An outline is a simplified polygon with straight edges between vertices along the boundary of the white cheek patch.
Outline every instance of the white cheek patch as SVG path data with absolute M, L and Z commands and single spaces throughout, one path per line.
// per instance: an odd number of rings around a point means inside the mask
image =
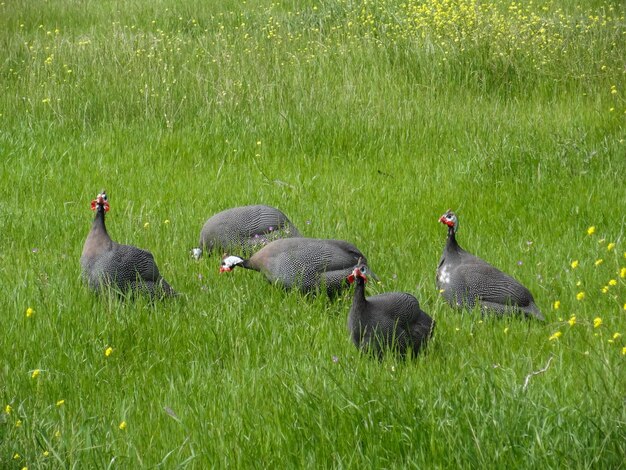
M 450 282 L 450 275 L 449 271 L 447 267 L 443 267 L 443 268 L 439 273 L 439 279 L 440 283 L 445 284 L 449 284 Z
M 222 266 L 228 267 L 231 268 L 236 265 L 244 261 L 243 260 L 243 259 L 233 255 L 227 257 L 222 260 Z

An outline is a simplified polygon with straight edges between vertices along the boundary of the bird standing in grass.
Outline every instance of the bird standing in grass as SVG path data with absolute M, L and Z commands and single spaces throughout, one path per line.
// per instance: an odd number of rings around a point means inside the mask
M 511 277 L 485 261 L 469 253 L 461 248 L 456 241 L 456 233 L 458 229 L 458 220 L 456 214 L 449 210 L 440 217 L 439 221 L 448 227 L 448 235 L 445 247 L 437 269 L 436 284 L 443 296 L 452 307 L 473 309 L 477 304 L 484 313 L 508 314 L 519 313 L 542 320 L 545 320 L 528 289 Z
M 105 215 L 109 210 L 109 201 L 104 191 L 91 202 L 91 209 L 96 212 L 92 227 L 86 239 L 80 261 L 82 269 L 82 274 L 90 288 L 97 292 L 109 287 L 122 293 L 147 293 L 151 298 L 176 295 L 175 291 L 160 274 L 152 254 L 145 250 L 132 246 L 119 244 L 111 240 L 105 225 Z
M 356 284 L 353 301 L 348 316 L 348 329 L 354 343 L 359 349 L 371 352 L 381 358 L 386 350 L 394 350 L 404 356 L 410 351 L 416 356 L 433 334 L 435 322 L 429 315 L 422 311 L 416 298 L 410 294 L 402 292 L 391 292 L 369 297 L 365 297 L 365 284 L 367 280 L 368 271 L 367 266 L 360 264 L 355 267 L 347 278 L 348 282 Z

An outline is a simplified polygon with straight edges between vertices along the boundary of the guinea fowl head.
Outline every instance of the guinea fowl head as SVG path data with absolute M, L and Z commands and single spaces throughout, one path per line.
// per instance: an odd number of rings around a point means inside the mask
M 362 279 L 365 282 L 367 282 L 367 277 L 368 271 L 367 267 L 363 264 L 362 265 L 360 259 L 358 265 L 355 267 L 350 275 L 348 275 L 347 280 L 350 284 L 354 283 L 358 278 Z
M 233 255 L 227 256 L 229 255 L 225 255 L 222 259 L 221 264 L 219 271 L 220 273 L 227 272 L 231 272 L 234 267 L 243 265 L 244 260 L 241 258 Z
M 98 194 L 95 199 L 91 201 L 91 210 L 99 212 L 108 212 L 110 208 L 109 205 L 107 196 L 105 191 L 102 191 L 102 193 Z
M 451 210 L 449 210 L 439 218 L 439 222 L 440 222 L 448 226 L 452 231 L 455 234 L 458 229 L 458 220 L 456 214 Z

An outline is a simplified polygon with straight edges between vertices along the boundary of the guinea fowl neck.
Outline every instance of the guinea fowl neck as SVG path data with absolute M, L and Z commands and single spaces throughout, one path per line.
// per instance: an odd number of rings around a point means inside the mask
M 353 304 L 359 306 L 365 306 L 366 302 L 365 291 L 365 280 L 360 277 L 356 277 L 355 282 L 356 286 L 354 291 Z
M 107 236 L 108 235 L 105 224 L 105 211 L 103 207 L 99 206 L 96 210 L 96 215 L 93 222 L 92 229 L 93 232 L 99 232 Z
M 457 252 L 461 249 L 460 248 L 456 240 L 455 230 L 456 229 L 452 226 L 448 228 L 448 234 L 446 246 L 446 250 L 449 252 Z

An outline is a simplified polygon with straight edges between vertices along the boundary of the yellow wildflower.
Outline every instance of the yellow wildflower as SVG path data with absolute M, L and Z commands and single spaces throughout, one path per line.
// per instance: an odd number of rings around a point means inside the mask
M 613 286 L 617 285 L 617 280 L 613 279 L 611 279 L 608 284 L 611 286 Z
M 602 259 L 597 259 L 594 263 L 595 266 L 598 266 L 603 263 L 604 260 Z
M 589 235 L 593 235 L 596 231 L 596 227 L 594 226 L 590 226 L 587 230 L 587 234 Z
M 570 326 L 574 326 L 576 323 L 576 316 L 574 315 L 572 315 L 568 321 L 568 322 Z
M 27 318 L 31 318 L 34 313 L 34 310 L 30 307 L 28 307 L 25 314 Z
M 572 261 L 570 265 L 572 269 L 576 269 L 579 265 L 579 261 L 577 260 L 573 260 L 575 261 Z
M 616 245 L 616 244 L 612 242 L 607 245 L 607 250 L 609 251 L 613 250 Z
M 554 332 L 549 338 L 549 341 L 554 341 L 559 339 L 562 335 L 563 334 L 559 331 Z
M 165 225 L 170 224 L 170 220 L 168 219 L 167 218 L 164 222 Z
M 509 329 L 507 326 L 504 330 L 504 334 L 508 334 Z
M 606 294 L 607 293 L 609 289 L 608 286 L 603 286 L 605 287 L 602 287 L 601 291 Z
M 60 438 L 61 437 L 61 433 L 60 430 L 56 430 L 54 434 L 55 439 L 56 438 Z
M 558 310 L 560 308 L 561 304 L 560 300 L 555 300 L 553 304 L 553 308 L 554 310 Z
M 621 333 L 617 332 L 615 332 L 612 337 L 614 341 L 618 339 L 622 336 Z
M 22 421 L 18 419 L 15 423 L 15 427 L 21 427 L 22 425 Z
M 576 294 L 576 299 L 580 301 L 582 301 L 585 297 L 585 292 L 581 291 Z
M 63 405 L 64 405 L 65 401 L 66 400 L 61 399 L 56 402 L 56 406 L 59 407 Z
M 594 328 L 599 328 L 602 324 L 602 319 L 599 317 L 595 317 L 593 321 Z
M 49 450 L 48 452 L 47 450 L 43 452 L 43 456 L 45 457 L 48 457 L 49 455 Z
M 622 349 L 622 355 L 626 355 L 626 347 L 625 345 Z
M 621 278 L 626 278 L 626 267 L 622 267 L 624 268 L 621 268 L 620 273 L 621 274 L 619 274 Z
M 125 429 L 126 431 L 127 425 L 126 421 L 122 421 L 119 425 L 119 429 L 124 431 Z
M 150 226 L 149 222 L 145 222 L 143 226 L 145 230 L 146 229 L 149 227 L 149 224 Z
M 112 352 L 113 354 L 113 349 L 112 347 L 108 347 L 105 351 L 105 356 L 107 357 L 111 356 Z
M 19 453 L 15 453 L 13 457 L 14 460 L 16 460 L 20 459 L 20 455 Z
M 32 371 L 31 377 L 32 379 L 36 379 L 40 374 L 41 373 L 40 369 L 36 369 Z
M 5 411 L 6 414 L 11 414 L 12 410 L 12 407 L 11 406 L 7 404 L 4 411 Z

